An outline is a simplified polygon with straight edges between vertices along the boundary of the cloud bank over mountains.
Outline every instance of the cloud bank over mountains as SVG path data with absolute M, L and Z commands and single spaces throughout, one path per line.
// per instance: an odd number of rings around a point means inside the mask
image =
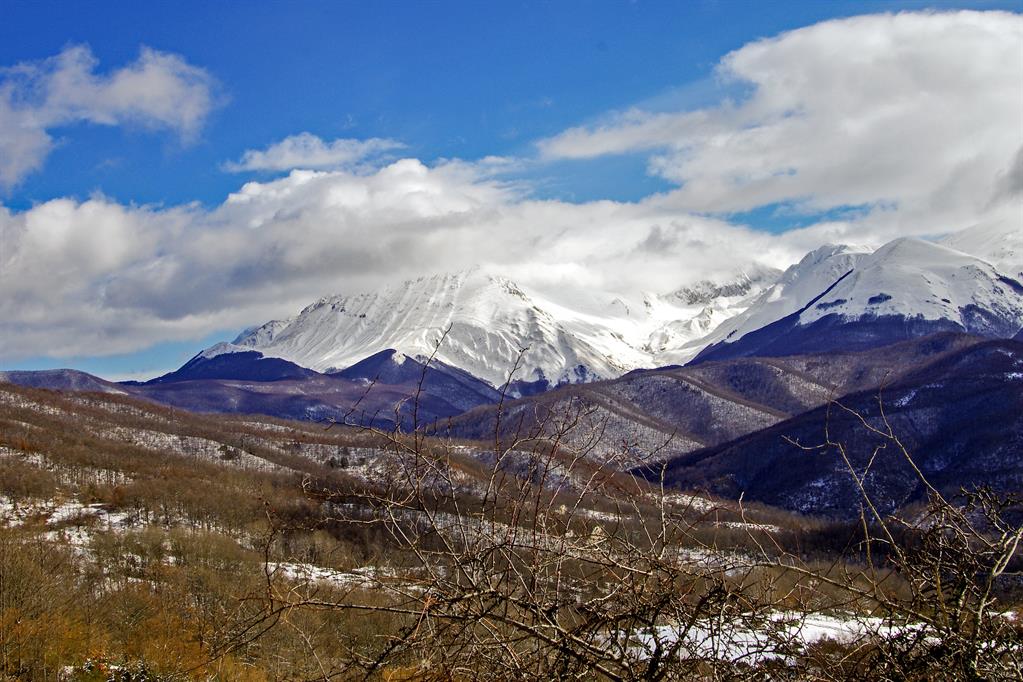
M 867 16 L 825 22 L 746 45 L 720 60 L 717 76 L 749 85 L 748 96 L 701 110 L 617 112 L 538 142 L 539 162 L 630 153 L 649 154 L 649 169 L 678 187 L 637 202 L 571 202 L 534 199 L 518 163 L 392 160 L 401 143 L 381 138 L 325 140 L 304 132 L 224 163 L 230 172 L 288 172 L 280 177 L 246 183 L 218 206 L 133 206 L 96 196 L 84 201 L 58 198 L 19 212 L 0 207 L 0 310 L 4 358 L 129 352 L 159 341 L 196 338 L 213 330 L 244 326 L 289 314 L 326 292 L 353 293 L 414 275 L 489 265 L 542 292 L 572 288 L 600 292 L 663 291 L 755 261 L 781 268 L 826 240 L 877 245 L 897 236 L 939 234 L 986 222 L 1021 221 L 1023 203 L 1023 17 L 1005 13 L 956 12 Z M 70 48 L 51 60 L 0 71 L 0 181 L 9 185 L 41 166 L 53 143 L 48 130 L 79 120 L 110 125 L 136 124 L 193 139 L 218 101 L 214 77 L 176 56 L 145 49 L 136 63 L 102 76 L 87 48 Z M 763 207 L 815 216 L 810 226 L 776 235 L 737 224 L 734 213 Z
M 696 273 L 732 270 L 737 259 L 765 258 L 787 262 L 798 255 L 766 234 L 705 217 L 685 216 L 639 204 L 601 202 L 579 205 L 525 199 L 498 181 L 479 176 L 464 164 L 429 166 L 407 158 L 368 174 L 298 170 L 270 182 L 248 182 L 216 209 L 125 207 L 99 196 L 81 203 L 62 198 L 19 213 L 0 211 L 0 238 L 5 245 L 0 271 L 0 314 L 6 322 L 5 354 L 26 356 L 46 347 L 58 355 L 128 351 L 155 340 L 187 339 L 224 327 L 240 327 L 291 314 L 327 292 L 355 293 L 418 274 L 465 269 L 476 264 L 496 266 L 512 278 L 545 290 L 568 287 L 610 291 L 669 290 Z M 650 249 L 652 235 L 659 247 Z

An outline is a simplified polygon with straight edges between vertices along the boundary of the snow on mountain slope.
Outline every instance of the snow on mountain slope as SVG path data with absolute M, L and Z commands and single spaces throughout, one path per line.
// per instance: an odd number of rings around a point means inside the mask
M 775 286 L 764 293 L 747 311 L 724 323 L 704 340 L 710 345 L 699 356 L 704 359 L 730 356 L 728 345 L 742 346 L 741 354 L 766 354 L 804 350 L 800 345 L 830 343 L 844 349 L 874 346 L 931 331 L 957 330 L 995 337 L 1012 337 L 1023 324 L 1023 284 L 997 271 L 990 263 L 939 244 L 911 238 L 894 240 L 871 253 L 864 250 L 830 246 L 817 249 L 787 271 Z M 803 337 L 809 334 L 822 337 L 815 341 Z
M 552 315 L 509 280 L 476 270 L 466 272 L 422 278 L 371 293 L 323 298 L 289 320 L 271 322 L 236 339 L 234 346 L 262 351 L 320 371 L 337 371 L 390 347 L 413 357 L 436 355 L 438 359 L 499 386 L 506 381 L 522 348 L 527 348 L 519 379 L 557 382 L 615 376 L 641 359 L 633 349 L 606 329 L 589 323 L 585 316 Z M 437 348 L 446 329 L 448 334 Z
M 954 233 L 941 240 L 941 244 L 987 261 L 996 267 L 1003 274 L 1023 281 L 1023 225 L 1018 222 L 1003 221 L 982 224 Z
M 271 322 L 244 333 L 231 344 L 219 344 L 206 351 L 206 355 L 253 350 L 320 371 L 338 371 L 387 348 L 415 357 L 430 356 L 436 349 L 437 359 L 500 386 L 506 381 L 522 349 L 526 348 L 516 379 L 554 384 L 615 377 L 629 370 L 656 365 L 660 356 L 705 335 L 709 329 L 742 308 L 778 275 L 770 268 L 752 268 L 720 282 L 707 282 L 666 295 L 646 294 L 636 301 L 585 290 L 559 292 L 558 301 L 524 289 L 508 279 L 476 269 L 465 272 L 421 278 L 371 293 L 323 298 L 291 319 Z M 449 331 L 438 349 L 444 330 Z
M 662 296 L 648 296 L 645 302 L 652 318 L 659 321 L 648 335 L 645 347 L 658 365 L 679 364 L 693 357 L 703 345 L 701 341 L 721 324 L 747 310 L 754 301 L 783 274 L 780 270 L 762 266 L 753 266 L 719 282 L 704 280 Z
M 751 331 L 760 328 L 796 312 L 810 300 L 832 285 L 839 277 L 856 267 L 859 261 L 871 252 L 867 247 L 828 244 L 808 253 L 800 262 L 787 269 L 772 286 L 761 292 L 741 310 L 724 320 L 700 337 L 666 355 L 665 359 L 672 358 L 677 363 L 683 363 L 697 354 L 702 348 L 721 341 L 734 341 Z
M 974 324 L 969 318 L 971 309 L 978 308 L 1004 320 L 1023 320 L 1023 285 L 1004 276 L 987 262 L 947 247 L 918 239 L 902 238 L 889 243 L 861 259 L 852 272 L 819 302 L 801 315 L 800 320 L 804 325 L 829 314 L 838 314 L 848 318 L 893 315 L 931 320 L 945 319 L 960 323 L 967 330 Z

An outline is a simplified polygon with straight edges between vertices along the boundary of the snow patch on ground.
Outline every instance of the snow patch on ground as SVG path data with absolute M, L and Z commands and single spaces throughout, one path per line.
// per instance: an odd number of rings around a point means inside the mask
M 894 402 L 894 406 L 902 408 L 907 406 L 912 400 L 916 396 L 917 392 L 915 389 L 912 389 L 903 396 L 898 399 Z
M 720 527 L 756 531 L 762 531 L 772 533 L 777 533 L 782 531 L 781 527 L 771 524 L 756 523 L 737 521 L 720 521 L 713 524 L 716 527 Z
M 66 411 L 50 405 L 40 402 L 31 400 L 15 393 L 11 393 L 4 391 L 0 391 L 0 403 L 5 404 L 12 407 L 32 410 L 36 412 L 53 416 L 64 416 L 70 414 Z
M 142 409 L 133 405 L 99 400 L 77 394 L 65 394 L 66 399 L 77 404 L 97 409 L 113 414 L 129 416 L 140 418 L 155 424 L 170 424 L 172 421 L 156 413 Z
M 398 573 L 393 569 L 384 567 L 368 566 L 357 568 L 350 571 L 342 571 L 306 563 L 284 562 L 269 562 L 266 567 L 272 575 L 279 575 L 289 580 L 304 583 L 320 582 L 329 584 L 340 589 L 374 589 L 399 580 Z
M 742 618 L 704 621 L 693 624 L 660 626 L 640 637 L 638 655 L 647 657 L 657 642 L 668 646 L 683 640 L 681 656 L 691 657 L 695 656 L 753 664 L 773 659 L 785 659 L 796 650 L 827 640 L 846 644 L 865 643 L 876 637 L 889 637 L 908 630 L 919 629 L 921 625 L 896 625 L 878 618 L 856 616 L 851 614 L 841 615 L 812 614 L 808 615 L 784 612 L 772 613 L 755 627 L 745 624 Z
M 132 513 L 124 511 L 113 511 L 101 504 L 85 504 L 77 500 L 69 500 L 65 501 L 32 499 L 15 501 L 10 497 L 0 496 L 0 523 L 10 527 L 18 527 L 30 522 L 42 524 L 51 527 L 73 524 L 79 526 L 87 525 L 97 529 L 122 529 L 131 525 Z M 62 532 L 54 529 L 50 534 Z
M 115 427 L 102 432 L 103 436 L 148 449 L 185 457 L 193 457 L 225 466 L 233 466 L 264 471 L 272 471 L 285 470 L 281 466 L 236 448 L 225 449 L 224 443 L 200 437 L 173 434 L 152 430 L 123 427 Z
M 716 504 L 712 501 L 706 498 L 693 495 L 678 493 L 673 493 L 662 496 L 665 504 L 675 508 L 676 511 L 680 509 L 689 510 L 704 513 L 719 509 L 720 505 Z M 651 501 L 656 503 L 660 498 L 657 496 L 651 496 Z
M 277 424 L 265 422 L 247 421 L 242 421 L 241 425 L 268 431 L 280 433 L 294 431 L 293 428 L 284 426 Z

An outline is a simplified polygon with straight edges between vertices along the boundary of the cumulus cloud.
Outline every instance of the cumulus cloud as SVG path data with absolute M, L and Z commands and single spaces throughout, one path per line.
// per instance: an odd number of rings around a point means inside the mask
M 186 142 L 194 139 L 217 102 L 216 81 L 204 70 L 190 64 L 179 56 L 143 47 L 136 61 L 107 74 L 96 73 L 98 62 L 87 46 L 71 46 L 52 58 L 0 69 L 0 185 L 11 186 L 42 166 L 54 143 L 49 130 L 83 121 L 103 125 L 136 125 L 153 130 L 170 130 Z
M 939 231 L 979 218 L 1012 175 L 1023 136 L 1023 17 L 1001 11 L 873 15 L 828 21 L 748 44 L 724 57 L 716 69 L 719 79 L 749 87 L 749 97 L 694 111 L 652 112 L 636 109 L 608 117 L 602 124 L 572 128 L 538 144 L 544 158 L 590 158 L 610 154 L 650 152 L 650 171 L 679 185 L 665 200 L 682 210 L 728 213 L 788 202 L 809 213 L 847 206 L 879 207 L 872 223 L 892 233 Z
M 338 139 L 327 142 L 307 131 L 286 138 L 262 150 L 246 150 L 238 161 L 223 163 L 223 169 L 230 172 L 273 171 L 283 171 L 295 169 L 329 169 L 354 168 L 385 153 L 401 149 L 404 145 L 398 141 L 380 138 L 358 139 Z

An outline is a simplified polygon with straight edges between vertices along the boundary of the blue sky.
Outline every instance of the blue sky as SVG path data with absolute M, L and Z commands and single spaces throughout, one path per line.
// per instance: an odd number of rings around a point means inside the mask
M 1020 8 L 1020 2 L 705 2 L 268 2 L 117 2 L 97 3 L 5 2 L 0 31 L 0 65 L 49 58 L 70 43 L 89 45 L 103 69 L 133 61 L 142 45 L 178 54 L 209 71 L 219 82 L 224 100 L 195 144 L 183 146 L 164 136 L 101 126 L 73 125 L 62 131 L 62 145 L 48 159 L 44 171 L 31 176 L 4 200 L 16 209 L 58 196 L 86 196 L 95 190 L 126 203 L 218 203 L 239 185 L 238 176 L 221 172 L 218 165 L 248 150 L 305 130 L 323 137 L 387 137 L 405 142 L 410 155 L 424 159 L 528 153 L 531 142 L 602 114 L 659 97 L 696 106 L 721 96 L 712 81 L 712 69 L 722 55 L 750 41 L 832 17 L 922 7 L 962 6 Z M 542 169 L 540 193 L 578 200 L 605 198 L 635 199 L 664 186 L 645 174 L 642 159 L 614 159 L 601 167 Z
M 131 120 L 115 125 L 69 119 L 46 128 L 54 143 L 39 168 L 0 188 L 0 204 L 17 215 L 61 197 L 83 202 L 94 196 L 130 210 L 143 206 L 159 211 L 195 202 L 211 213 L 246 181 L 272 182 L 280 172 L 227 173 L 223 165 L 304 131 L 325 140 L 382 138 L 404 144 L 379 163 L 410 156 L 430 166 L 448 159 L 475 161 L 492 155 L 517 160 L 513 171 L 501 175 L 532 199 L 577 204 L 603 199 L 634 203 L 656 194 L 668 196 L 682 182 L 669 172 L 651 173 L 652 151 L 642 145 L 613 154 L 539 153 L 537 144 L 576 127 L 596 131 L 624 111 L 638 108 L 650 116 L 718 106 L 726 98 L 744 99 L 747 83 L 719 83 L 714 74 L 723 56 L 756 40 L 833 18 L 905 10 L 964 8 L 1022 10 L 1020 2 L 562 2 L 284 2 L 263 3 L 153 2 L 57 3 L 0 1 L 0 68 L 42 62 L 77 44 L 89 47 L 101 75 L 137 60 L 142 47 L 177 56 L 208 75 L 212 104 L 195 133 L 186 135 Z M 173 367 L 211 341 L 229 336 L 243 326 L 228 315 L 222 328 L 205 321 L 163 342 L 154 330 L 112 355 L 103 345 L 46 348 L 38 355 L 0 352 L 0 367 L 38 368 L 71 365 L 104 375 L 123 375 Z M 854 197 L 818 202 L 813 189 L 804 211 L 788 210 L 805 198 L 787 195 L 750 206 L 730 200 L 714 204 L 689 203 L 682 208 L 772 233 L 828 221 L 862 204 Z M 90 280 L 90 286 L 122 276 L 119 270 Z M 281 299 L 281 308 L 299 299 L 297 292 Z M 21 330 L 12 326 L 5 331 L 15 341 Z

